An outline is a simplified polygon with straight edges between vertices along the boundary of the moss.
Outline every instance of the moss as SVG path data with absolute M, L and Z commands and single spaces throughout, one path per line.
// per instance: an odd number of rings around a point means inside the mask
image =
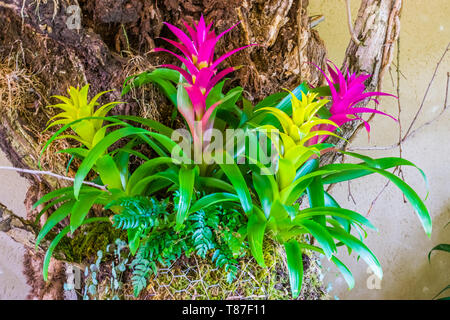
M 252 258 L 242 259 L 236 279 L 231 283 L 226 282 L 226 270 L 215 268 L 207 259 L 203 260 L 194 258 L 181 258 L 169 268 L 160 267 L 157 275 L 150 277 L 147 287 L 140 295 L 139 299 L 159 299 L 163 300 L 176 299 L 258 299 L 287 300 L 291 298 L 289 279 L 286 269 L 286 259 L 282 246 L 268 239 L 264 244 L 265 259 L 267 268 L 260 267 Z M 328 298 L 321 281 L 321 270 L 318 263 L 318 257 L 309 251 L 304 257 L 305 272 L 303 286 L 300 299 L 324 299 Z M 129 294 L 125 292 L 122 296 L 134 299 L 130 290 Z
M 100 223 L 96 224 L 91 224 L 80 227 L 82 228 L 75 234 L 74 238 L 64 237 L 59 245 L 59 249 L 65 256 L 67 261 L 79 263 L 86 262 L 90 262 L 95 258 L 98 251 L 100 250 L 104 251 L 107 245 L 113 243 L 115 239 L 119 238 L 123 240 L 126 239 L 126 234 L 124 231 L 116 229 L 109 223 Z
M 138 299 L 151 300 L 186 299 L 211 299 L 215 300 L 232 299 L 261 299 L 284 300 L 291 299 L 291 295 L 285 254 L 283 246 L 266 237 L 263 244 L 264 257 L 267 267 L 263 268 L 256 264 L 249 251 L 246 258 L 241 259 L 236 278 L 231 284 L 227 282 L 227 272 L 222 268 L 216 268 L 211 261 L 211 255 L 205 259 L 200 259 L 193 254 L 190 258 L 183 256 L 169 267 L 158 265 L 158 274 L 149 276 L 147 287 L 139 295 Z M 125 236 L 107 224 L 98 224 L 83 230 L 73 239 L 64 244 L 73 261 L 86 261 L 90 258 L 95 257 L 98 250 L 104 250 L 108 244 L 113 243 L 117 236 Z M 304 278 L 302 290 L 299 299 L 328 299 L 321 280 L 321 270 L 318 262 L 318 258 L 314 253 L 305 251 L 303 256 L 304 270 Z M 122 299 L 136 299 L 133 295 L 133 288 L 131 284 L 131 272 L 128 268 L 123 275 L 121 287 L 118 296 Z M 105 284 L 109 283 L 111 276 L 111 268 L 105 268 L 101 267 L 98 276 Z M 97 299 L 108 297 L 106 293 L 101 291 L 108 286 L 99 285 Z M 104 260 L 101 265 L 110 265 L 111 261 Z M 306 239 L 297 239 L 301 241 Z

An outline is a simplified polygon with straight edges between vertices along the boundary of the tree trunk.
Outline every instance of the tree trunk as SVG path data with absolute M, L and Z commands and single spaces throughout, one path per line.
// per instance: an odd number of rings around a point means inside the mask
M 360 42 L 359 44 L 351 39 L 347 48 L 343 68 L 348 67 L 350 72 L 365 73 L 373 75 L 366 81 L 367 91 L 382 90 L 382 82 L 384 74 L 389 68 L 394 55 L 394 45 L 400 33 L 400 15 L 402 7 L 402 0 L 362 0 L 360 8 L 355 22 L 354 31 L 355 36 Z M 342 136 L 349 141 L 363 126 L 360 121 L 355 121 L 347 123 L 343 126 Z M 328 154 L 321 158 L 321 163 L 331 163 L 337 161 L 338 154 Z M 344 148 L 348 143 L 340 139 L 330 138 L 330 140 L 340 147 Z M 359 104 L 360 108 L 368 104 L 369 99 Z
M 108 100 L 119 100 L 122 82 L 128 76 L 171 61 L 171 57 L 163 53 L 148 53 L 156 46 L 166 46 L 158 37 L 172 37 L 162 21 L 178 25 L 185 21 L 198 20 L 201 14 L 220 32 L 241 21 L 240 25 L 221 40 L 218 49 L 219 55 L 233 48 L 257 42 L 260 46 L 244 50 L 227 60 L 228 65 L 244 65 L 228 83 L 244 87 L 246 98 L 255 102 L 283 88 L 293 88 L 305 80 L 314 86 L 323 84 L 322 75 L 309 61 L 323 68 L 326 62 L 326 49 L 316 30 L 311 27 L 312 23 L 307 10 L 309 0 L 187 0 L 182 2 L 171 0 L 71 0 L 64 1 L 0 0 L 0 147 L 15 167 L 37 170 L 39 154 L 44 142 L 51 134 L 42 132 L 53 113 L 44 107 L 52 102 L 49 97 L 56 94 L 64 94 L 68 86 L 91 84 L 90 93 L 113 89 L 117 91 L 105 95 Z M 368 89 L 377 88 L 391 61 L 393 43 L 398 35 L 401 0 L 363 0 L 355 23 L 354 32 L 361 43 L 349 42 L 345 62 L 352 72 L 366 72 L 372 74 Z M 173 108 L 159 90 L 152 88 L 139 89 L 137 96 L 129 97 L 118 113 L 148 116 L 167 124 Z M 33 247 L 36 229 L 26 221 L 14 218 L 11 214 L 0 222 L 0 231 L 6 231 L 27 247 Z M 54 152 L 68 142 L 59 142 L 42 158 L 43 168 L 64 175 L 67 158 Z M 43 176 L 34 176 L 22 173 L 33 185 L 30 194 L 30 199 L 65 183 Z M 81 13 L 81 29 L 70 29 L 68 24 L 73 11 L 67 11 L 70 5 L 78 5 Z M 351 124 L 345 128 L 344 137 L 349 138 L 354 134 L 357 124 Z M 32 220 L 36 213 L 28 204 L 28 219 Z M 330 156 L 324 160 L 330 162 L 336 160 Z

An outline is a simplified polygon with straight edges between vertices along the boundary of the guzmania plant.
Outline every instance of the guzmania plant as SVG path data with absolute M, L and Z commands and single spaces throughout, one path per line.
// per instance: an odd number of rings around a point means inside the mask
M 339 136 L 339 127 L 348 121 L 361 120 L 360 113 L 383 113 L 374 109 L 357 107 L 358 103 L 372 97 L 389 94 L 377 92 L 364 93 L 368 75 L 343 74 L 336 68 L 329 67 L 330 79 L 324 74 L 329 86 L 312 89 L 304 82 L 290 92 L 282 92 L 269 96 L 255 105 L 242 96 L 243 88 L 239 87 L 223 92 L 226 76 L 239 67 L 230 67 L 220 70 L 220 64 L 232 55 L 253 45 L 235 49 L 215 59 L 215 47 L 218 41 L 236 25 L 216 36 L 211 23 L 207 25 L 202 17 L 192 26 L 185 23 L 187 34 L 175 26 L 165 24 L 181 42 L 163 39 L 180 51 L 181 55 L 161 47 L 153 51 L 170 53 L 181 65 L 163 65 L 156 69 L 126 79 L 122 95 L 137 87 L 150 83 L 158 85 L 182 116 L 189 130 L 187 135 L 152 120 L 134 116 L 107 116 L 107 112 L 119 102 L 112 102 L 94 111 L 99 94 L 89 103 L 87 99 L 87 88 L 69 90 L 70 98 L 59 97 L 65 104 L 56 105 L 65 111 L 54 118 L 64 118 L 49 125 L 63 125 L 46 144 L 43 151 L 56 139 L 76 139 L 82 146 L 61 151 L 81 160 L 72 186 L 52 191 L 37 202 L 35 206 L 46 204 L 40 214 L 58 205 L 41 230 L 37 243 L 65 218 L 70 216 L 70 222 L 51 242 L 44 264 L 44 279 L 47 279 L 48 264 L 53 251 L 62 237 L 77 230 L 81 225 L 96 222 L 110 223 L 126 230 L 131 254 L 138 256 L 131 266 L 135 271 L 135 294 L 143 288 L 151 272 L 156 272 L 157 263 L 165 265 L 183 255 L 195 254 L 202 258 L 210 257 L 218 266 L 224 267 L 232 281 L 237 261 L 249 253 L 261 267 L 265 267 L 263 243 L 268 237 L 284 247 L 293 299 L 299 297 L 303 279 L 302 253 L 312 251 L 323 254 L 337 266 L 351 289 L 355 284 L 350 270 L 336 256 L 338 247 L 346 247 L 351 252 L 356 252 L 372 269 L 378 277 L 382 278 L 382 269 L 375 255 L 353 231 L 364 234 L 366 228 L 376 229 L 368 219 L 354 211 L 342 208 L 327 191 L 327 185 L 352 180 L 376 173 L 388 179 L 401 190 L 411 204 L 428 236 L 432 229 L 430 216 L 424 202 L 410 186 L 387 169 L 399 166 L 416 166 L 406 159 L 391 157 L 376 159 L 338 149 L 335 145 L 323 142 L 329 136 Z M 320 164 L 320 158 L 327 152 L 337 152 L 358 159 L 360 163 Z M 102 206 L 104 216 L 87 218 L 93 204 Z M 151 157 L 135 147 L 146 144 L 157 156 Z M 175 136 L 187 139 L 187 147 L 182 147 L 173 140 Z M 118 141 L 126 141 L 125 147 L 116 147 Z M 62 134 L 70 129 L 77 135 Z M 307 199 L 309 207 L 299 205 Z M 235 132 L 227 137 L 226 132 Z

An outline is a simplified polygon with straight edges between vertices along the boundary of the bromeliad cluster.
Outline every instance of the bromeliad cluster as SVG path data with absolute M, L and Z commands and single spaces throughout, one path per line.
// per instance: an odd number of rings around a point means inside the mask
M 303 271 L 302 254 L 309 250 L 323 254 L 336 265 L 351 288 L 355 285 L 351 272 L 336 256 L 338 247 L 343 246 L 359 255 L 381 279 L 382 271 L 377 258 L 363 242 L 363 238 L 352 234 L 374 227 L 365 217 L 354 211 L 342 208 L 326 190 L 327 185 L 359 178 L 376 173 L 392 181 L 411 203 L 427 235 L 431 234 L 431 220 L 425 204 L 412 188 L 387 169 L 399 166 L 416 166 L 405 159 L 391 157 L 378 159 L 337 149 L 335 145 L 323 142 L 329 136 L 339 137 L 339 127 L 348 121 L 361 120 L 359 113 L 385 113 L 356 105 L 363 100 L 387 94 L 376 92 L 364 92 L 368 75 L 342 74 L 338 68 L 329 66 L 330 79 L 324 74 L 329 86 L 311 89 L 305 82 L 292 91 L 274 94 L 254 105 L 242 96 L 243 90 L 240 86 L 223 93 L 225 77 L 237 68 L 219 69 L 220 63 L 246 46 L 230 51 L 215 60 L 215 47 L 218 41 L 236 25 L 216 36 L 212 24 L 206 25 L 203 16 L 195 26 L 185 25 L 188 34 L 173 25 L 165 24 L 181 42 L 164 39 L 180 51 L 182 55 L 160 48 L 153 51 L 167 52 L 176 57 L 182 65 L 167 65 L 126 79 L 122 93 L 124 95 L 134 88 L 149 83 L 157 84 L 182 115 L 192 135 L 191 148 L 202 153 L 211 140 L 209 133 L 213 128 L 221 132 L 231 129 L 244 134 L 244 139 L 252 139 L 257 154 L 265 154 L 275 145 L 276 170 L 271 170 L 266 163 L 242 150 L 237 142 L 243 139 L 232 135 L 221 144 L 215 144 L 215 153 L 231 156 L 232 163 L 216 161 L 196 163 L 189 152 L 181 151 L 182 162 L 171 158 L 178 146 L 171 138 L 175 130 L 153 120 L 134 116 L 106 116 L 106 112 L 117 103 L 102 106 L 95 111 L 97 97 L 88 103 L 87 88 L 69 90 L 70 98 L 59 97 L 65 104 L 56 105 L 66 111 L 59 115 L 67 120 L 56 123 L 65 125 L 46 143 L 43 152 L 54 139 L 73 138 L 82 143 L 80 147 L 61 150 L 81 160 L 72 186 L 52 191 L 37 202 L 36 206 L 47 203 L 40 215 L 54 206 L 58 207 L 49 217 L 38 238 L 38 244 L 52 228 L 69 216 L 71 222 L 53 239 L 46 256 L 43 273 L 46 280 L 49 260 L 55 247 L 65 234 L 76 232 L 84 224 L 96 222 L 110 223 L 126 231 L 131 255 L 138 252 L 139 262 L 135 264 L 140 289 L 152 272 L 156 272 L 157 264 L 172 261 L 183 254 L 209 258 L 220 267 L 224 267 L 232 282 L 239 261 L 249 252 L 261 267 L 265 266 L 263 243 L 269 237 L 284 247 L 293 298 L 298 297 L 302 287 Z M 319 164 L 320 157 L 327 152 L 338 152 L 360 160 L 358 164 Z M 94 204 L 102 206 L 112 217 L 87 217 Z M 157 155 L 153 157 L 136 148 L 144 143 Z M 309 208 L 300 208 L 298 199 L 309 199 Z M 228 155 L 226 146 L 231 144 L 238 152 Z M 120 148 L 114 147 L 116 142 L 124 139 L 128 142 Z M 71 128 L 78 136 L 61 134 Z M 163 198 L 165 210 L 159 210 Z M 140 159 L 140 166 L 130 165 Z M 264 135 L 266 140 L 257 140 Z

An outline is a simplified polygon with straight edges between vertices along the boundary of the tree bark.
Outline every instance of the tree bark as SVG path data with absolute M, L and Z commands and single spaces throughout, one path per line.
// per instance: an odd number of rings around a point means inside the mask
M 351 39 L 346 51 L 346 55 L 343 64 L 342 71 L 348 67 L 350 72 L 365 73 L 372 75 L 366 82 L 368 91 L 382 90 L 382 81 L 385 74 L 391 64 L 394 54 L 394 45 L 399 36 L 400 30 L 400 17 L 402 6 L 402 0 L 363 0 L 354 24 L 354 31 L 355 35 L 360 42 L 359 45 Z M 360 121 L 354 121 L 343 125 L 342 136 L 349 141 L 364 127 Z M 337 160 L 338 154 L 328 154 L 321 158 L 321 163 L 332 163 Z M 329 139 L 339 147 L 345 148 L 348 143 L 340 139 L 331 138 Z M 370 100 L 367 100 L 359 104 L 360 108 L 366 106 Z
M 60 1 L 0 0 L 0 118 L 0 147 L 15 167 L 36 170 L 40 151 L 49 134 L 41 134 L 53 113 L 44 106 L 51 104 L 50 95 L 64 94 L 68 86 L 90 84 L 91 94 L 110 89 L 117 90 L 104 96 L 109 101 L 119 99 L 121 86 L 126 77 L 164 63 L 173 62 L 167 54 L 149 53 L 152 48 L 167 45 L 157 37 L 172 37 L 162 22 L 166 21 L 176 25 L 198 19 L 202 13 L 207 21 L 214 21 L 215 30 L 221 32 L 239 21 L 240 25 L 222 39 L 218 48 L 219 55 L 233 48 L 252 43 L 261 45 L 240 52 L 225 63 L 230 66 L 243 64 L 244 68 L 235 73 L 229 84 L 242 86 L 248 99 L 255 102 L 284 88 L 292 89 L 304 80 L 315 86 L 323 84 L 323 77 L 310 62 L 324 68 L 326 61 L 326 48 L 317 31 L 312 28 L 308 10 L 308 0 L 187 0 L 182 2 L 170 0 L 76 0 Z M 353 30 L 361 43 L 350 42 L 347 49 L 345 63 L 352 72 L 365 72 L 373 75 L 368 84 L 370 91 L 380 86 L 381 80 L 392 59 L 394 42 L 398 36 L 402 0 L 363 0 Z M 168 125 L 172 109 L 165 97 L 154 87 L 140 89 L 133 97 L 126 97 L 125 103 L 117 112 L 124 114 L 147 115 Z M 19 219 L 0 206 L 5 215 L 0 223 L 0 231 L 5 231 L 28 248 L 33 247 L 37 229 L 26 220 Z M 30 199 L 65 183 L 46 177 L 23 174 L 32 184 Z M 43 168 L 63 175 L 68 158 L 55 154 L 61 142 L 43 156 Z M 81 7 L 81 29 L 75 30 L 67 28 L 68 6 L 76 4 Z M 348 139 L 357 131 L 357 124 L 353 123 L 344 128 L 344 137 Z M 329 163 L 335 161 L 335 155 L 328 155 L 321 160 Z M 37 212 L 29 210 L 27 219 L 32 220 Z

